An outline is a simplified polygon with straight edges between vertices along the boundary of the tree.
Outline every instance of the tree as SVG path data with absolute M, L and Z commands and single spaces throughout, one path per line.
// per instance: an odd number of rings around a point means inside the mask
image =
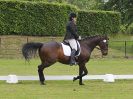
M 119 11 L 121 14 L 122 20 L 122 24 L 126 24 L 128 28 L 128 26 L 133 22 L 133 0 L 108 0 L 110 1 L 106 3 L 104 7 L 104 10 L 108 10 Z

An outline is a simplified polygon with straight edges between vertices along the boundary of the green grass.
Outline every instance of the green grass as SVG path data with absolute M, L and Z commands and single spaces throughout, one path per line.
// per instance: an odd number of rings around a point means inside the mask
M 20 80 L 18 84 L 7 84 L 6 81 L 0 81 L 0 99 L 133 99 L 133 80 L 116 80 L 116 82 L 112 83 L 106 83 L 101 80 L 84 80 L 85 85 L 84 86 L 80 86 L 78 85 L 78 81 L 73 82 L 72 80 L 68 81 L 46 81 L 47 86 L 41 86 L 38 81 L 21 81 Z M 129 59 L 110 59 L 104 58 L 102 59 L 92 59 L 86 65 L 90 74 L 104 74 L 108 73 L 117 74 L 133 74 L 133 61 Z M 37 66 L 40 62 L 40 60 L 38 59 L 32 59 L 29 64 L 27 61 L 26 63 L 24 59 L 0 59 L 0 75 L 16 74 L 17 75 L 38 75 L 37 72 Z M 78 73 L 78 66 L 72 66 L 66 65 L 59 63 L 57 63 L 52 66 L 46 69 L 45 69 L 44 73 L 47 75 L 77 75 Z
M 126 40 L 126 57 L 127 55 L 130 59 L 130 56 L 132 59 L 133 53 L 133 36 L 132 35 L 122 34 L 116 34 L 118 35 L 113 35 L 109 36 L 110 40 L 109 38 L 109 55 L 107 56 L 112 57 L 114 57 L 112 58 L 117 57 L 117 58 L 124 57 L 125 55 L 125 42 Z
M 84 81 L 86 85 L 82 86 L 80 86 L 78 85 L 78 81 L 74 82 L 70 81 L 47 81 L 47 85 L 46 86 L 42 86 L 38 84 L 38 81 L 22 81 L 18 84 L 5 84 L 5 82 L 0 82 L 0 99 L 133 99 L 133 81 L 131 80 L 125 80 L 117 81 L 114 83 L 106 83 L 102 81 L 97 80 L 95 81 Z
M 86 66 L 88 70 L 89 74 L 104 74 L 108 73 L 117 74 L 132 74 L 133 72 L 133 63 L 132 59 L 108 59 L 104 58 L 102 59 L 90 59 L 90 60 L 86 65 Z M 37 67 L 40 63 L 40 60 L 38 59 L 33 59 L 28 63 L 27 61 L 26 63 L 24 59 L 0 59 L 0 75 L 16 74 L 19 75 L 38 75 L 37 72 Z M 57 63 L 53 65 L 52 66 L 45 69 L 44 72 L 47 75 L 74 75 L 78 74 L 78 66 L 72 66 L 66 65 L 59 63 Z
M 112 34 L 109 36 L 109 40 L 114 41 L 124 41 L 127 40 L 125 41 L 131 40 L 132 42 L 133 38 L 133 35 L 127 34 L 117 33 L 119 34 Z

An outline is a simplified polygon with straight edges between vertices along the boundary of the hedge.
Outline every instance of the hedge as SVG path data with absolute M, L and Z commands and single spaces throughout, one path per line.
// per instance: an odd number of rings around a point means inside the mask
M 80 34 L 84 35 L 88 35 L 103 34 L 118 33 L 120 26 L 120 13 L 116 12 L 106 11 L 88 11 L 90 12 L 83 11 L 79 11 L 78 16 L 78 22 L 77 20 L 78 24 L 77 22 L 78 26 L 78 30 Z
M 78 14 L 77 27 L 78 25 L 78 31 L 80 35 L 85 35 L 104 34 L 116 33 L 119 31 L 120 21 L 120 15 L 118 12 L 100 11 L 88 11 L 90 12 L 84 11 L 80 11 L 74 6 L 63 4 L 56 4 L 40 2 L 20 1 L 1 0 L 0 3 L 0 35 L 8 35 L 6 34 L 13 35 L 32 35 L 43 36 L 41 35 L 48 36 L 60 36 L 64 35 L 65 31 L 66 24 L 68 20 L 68 16 L 70 12 L 77 12 Z
M 74 12 L 78 9 L 76 7 L 68 5 L 54 4 L 41 2 L 15 1 L 0 1 L 0 34 L 2 35 L 7 34 L 26 35 L 46 35 L 50 36 L 51 35 L 55 36 L 64 34 L 65 30 L 65 26 L 68 19 L 68 13 L 73 12 Z
M 128 27 L 126 32 L 129 34 L 133 34 L 133 23 L 131 23 Z

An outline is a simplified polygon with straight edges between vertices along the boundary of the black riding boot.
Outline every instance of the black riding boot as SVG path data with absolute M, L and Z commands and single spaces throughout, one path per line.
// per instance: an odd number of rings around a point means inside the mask
M 71 65 L 76 65 L 77 64 L 75 60 L 75 56 L 76 50 L 74 49 L 72 49 L 70 60 L 70 65 L 73 66 Z

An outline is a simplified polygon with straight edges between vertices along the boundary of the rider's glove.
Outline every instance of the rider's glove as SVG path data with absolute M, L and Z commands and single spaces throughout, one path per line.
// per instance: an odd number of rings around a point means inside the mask
M 81 36 L 79 36 L 78 40 L 81 40 Z

